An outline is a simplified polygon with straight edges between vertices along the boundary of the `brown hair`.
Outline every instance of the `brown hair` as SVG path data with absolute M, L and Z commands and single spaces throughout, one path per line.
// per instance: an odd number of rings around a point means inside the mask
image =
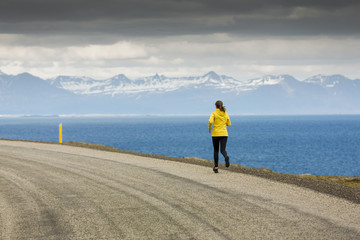
M 224 112 L 226 111 L 226 109 L 223 105 L 223 102 L 219 100 L 218 101 L 217 100 L 215 104 L 216 108 L 217 108 Z

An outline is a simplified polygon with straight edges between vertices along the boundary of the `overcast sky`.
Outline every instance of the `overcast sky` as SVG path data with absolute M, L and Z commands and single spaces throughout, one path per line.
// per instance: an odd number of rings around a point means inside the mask
M 332 0 L 169 0 L 0 0 L 0 70 L 8 74 L 17 74 L 25 71 L 44 78 L 54 77 L 58 75 L 86 75 L 100 80 L 122 73 L 131 78 L 153 75 L 157 73 L 169 76 L 202 75 L 212 70 L 218 73 L 244 80 L 270 74 L 289 74 L 300 80 L 316 74 L 330 75 L 338 73 L 354 79 L 360 77 L 360 1 Z

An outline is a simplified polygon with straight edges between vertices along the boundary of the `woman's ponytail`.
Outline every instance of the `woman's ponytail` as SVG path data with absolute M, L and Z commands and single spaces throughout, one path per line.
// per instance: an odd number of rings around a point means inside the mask
M 223 102 L 219 100 L 215 103 L 216 108 L 217 108 L 224 112 L 226 111 L 226 109 L 223 105 Z

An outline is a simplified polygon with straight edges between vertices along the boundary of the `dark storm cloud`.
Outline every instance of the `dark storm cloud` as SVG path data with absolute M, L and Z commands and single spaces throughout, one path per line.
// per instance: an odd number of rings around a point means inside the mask
M 358 35 L 360 31 L 358 24 L 360 20 L 360 6 L 359 1 L 335 1 L 313 0 L 292 1 L 286 0 L 250 0 L 246 1 L 238 0 L 128 0 L 121 1 L 109 0 L 11 0 L 0 0 L 0 33 L 63 33 L 67 34 L 80 33 L 110 33 L 128 36 L 138 35 L 143 36 L 162 35 L 203 34 L 220 32 L 249 35 Z

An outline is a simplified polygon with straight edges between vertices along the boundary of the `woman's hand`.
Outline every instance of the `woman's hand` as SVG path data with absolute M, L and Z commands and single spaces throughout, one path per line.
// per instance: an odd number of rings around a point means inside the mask
M 211 133 L 211 129 L 209 129 L 209 133 Z

